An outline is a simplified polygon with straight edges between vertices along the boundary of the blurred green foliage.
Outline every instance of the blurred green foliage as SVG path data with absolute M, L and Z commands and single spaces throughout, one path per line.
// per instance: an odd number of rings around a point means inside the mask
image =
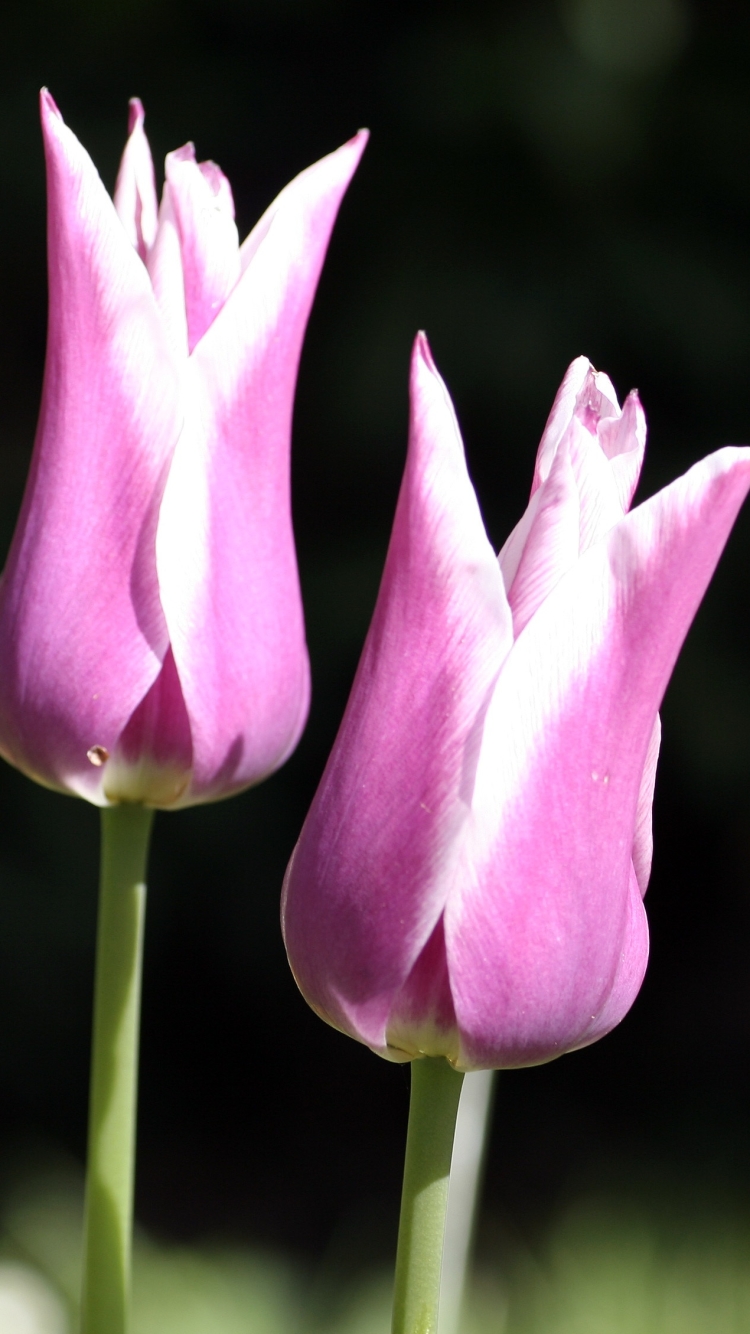
M 582 1195 L 568 1202 L 533 1240 L 497 1235 L 471 1281 L 462 1328 L 465 1334 L 746 1334 L 750 1326 L 750 1215 L 725 1201 L 681 1198 L 672 1190 L 666 1197 L 635 1201 L 626 1194 Z M 391 1275 L 373 1268 L 341 1275 L 325 1306 L 316 1299 L 316 1270 L 267 1253 L 235 1248 L 158 1245 L 141 1234 L 134 1249 L 133 1334 L 387 1334 L 390 1327 Z M 27 1181 L 6 1201 L 0 1238 L 0 1317 L 3 1334 L 72 1334 L 76 1321 L 81 1208 L 75 1181 L 63 1177 Z

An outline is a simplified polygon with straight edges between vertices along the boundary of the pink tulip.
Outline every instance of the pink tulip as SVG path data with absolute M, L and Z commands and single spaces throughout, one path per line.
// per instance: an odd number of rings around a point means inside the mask
M 442 1054 L 460 1069 L 528 1066 L 591 1043 L 619 1022 L 637 995 L 647 961 L 648 935 L 642 900 L 651 867 L 651 798 L 659 740 L 658 710 L 674 661 L 750 484 L 750 449 L 722 449 L 628 514 L 642 462 L 646 424 L 635 392 L 620 410 L 609 379 L 580 357 L 566 374 L 541 441 L 529 507 L 496 559 L 484 530 L 449 396 L 421 336 L 412 357 L 410 448 L 378 601 L 341 729 L 288 870 L 282 911 L 286 945 L 299 987 L 320 1016 L 394 1061 Z
M 284 761 L 299 739 L 309 704 L 309 672 L 290 514 L 289 451 L 293 396 L 302 339 L 336 212 L 363 149 L 364 133 L 300 174 L 285 188 L 239 247 L 230 185 L 214 162 L 196 163 L 192 144 L 169 154 L 160 208 L 140 102 L 131 102 L 130 130 L 112 203 L 89 157 L 44 91 L 41 106 L 48 184 L 49 329 L 43 400 L 29 481 L 0 591 L 0 750 L 11 762 L 47 786 L 79 794 L 102 806 L 124 800 L 167 808 L 211 800 L 258 781 Z

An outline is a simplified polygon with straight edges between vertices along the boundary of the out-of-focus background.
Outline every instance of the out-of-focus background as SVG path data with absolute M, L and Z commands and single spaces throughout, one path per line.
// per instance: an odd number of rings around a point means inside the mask
M 33 437 L 45 346 L 45 194 L 36 97 L 46 83 L 111 189 L 125 135 L 128 96 L 142 96 L 155 160 L 190 138 L 230 175 L 242 236 L 288 178 L 367 123 L 373 139 L 340 212 L 304 349 L 294 422 L 294 506 L 313 669 L 313 707 L 305 738 L 285 769 L 257 790 L 211 808 L 157 818 L 146 943 L 137 1196 L 144 1292 L 173 1276 L 173 1291 L 213 1293 L 201 1331 L 251 1328 L 215 1295 L 255 1283 L 253 1329 L 292 1328 L 298 1297 L 320 1327 L 380 1329 L 376 1273 L 393 1258 L 409 1076 L 324 1026 L 302 1003 L 287 969 L 277 923 L 280 880 L 339 721 L 374 599 L 405 454 L 409 345 L 423 326 L 454 396 L 487 525 L 498 548 L 525 504 L 537 441 L 565 365 L 581 351 L 610 373 L 621 395 L 637 385 L 651 423 L 643 497 L 716 446 L 750 441 L 750 6 L 735 0 L 359 0 L 7 0 L 0 44 L 0 517 L 3 550 L 11 538 Z M 750 1292 L 734 1277 L 747 1267 L 750 1202 L 750 512 L 741 518 L 684 651 L 664 706 L 665 735 L 655 803 L 656 858 L 648 900 L 653 946 L 646 986 L 621 1028 L 594 1048 L 500 1079 L 479 1242 L 493 1328 L 570 1330 L 649 1329 L 691 1330 L 750 1329 Z M 97 814 L 83 804 L 46 793 L 3 765 L 0 769 L 0 1202 L 4 1200 L 0 1302 L 40 1266 L 64 1293 L 75 1233 L 76 1174 L 84 1154 L 96 888 Z M 163 1312 L 141 1327 L 167 1331 Z M 529 1294 L 550 1305 L 530 1315 Z

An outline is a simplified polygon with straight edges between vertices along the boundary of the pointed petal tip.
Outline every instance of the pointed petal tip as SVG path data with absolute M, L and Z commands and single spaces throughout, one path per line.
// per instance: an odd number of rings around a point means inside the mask
M 443 378 L 437 367 L 426 333 L 422 329 L 416 335 L 412 352 L 410 387 L 412 414 L 418 410 L 420 405 L 433 400 L 435 395 L 448 409 L 456 432 L 460 439 L 460 434 L 453 401 Z
M 53 97 L 47 88 L 43 87 L 40 91 L 40 114 L 44 125 L 51 116 L 58 120 L 62 121 L 62 115 Z
M 451 416 L 455 417 L 453 405 L 446 385 L 437 367 L 426 333 L 420 330 L 416 335 L 412 352 L 410 384 L 411 405 L 412 413 L 418 410 L 419 405 L 426 401 L 425 394 L 430 399 L 436 390 L 450 407 Z
M 348 140 L 321 159 L 320 163 L 327 161 L 344 160 L 350 160 L 352 165 L 348 169 L 348 175 L 349 179 L 359 163 L 370 136 L 370 130 L 362 128 Z M 320 164 L 312 164 L 313 168 Z
M 364 127 L 359 129 L 353 137 L 343 146 L 353 148 L 357 148 L 361 154 L 369 141 L 370 133 L 369 129 Z
M 410 378 L 410 417 L 409 448 L 412 458 L 422 457 L 423 462 L 437 453 L 452 454 L 461 460 L 461 467 L 465 469 L 463 440 L 454 405 L 448 388 L 436 365 L 426 334 L 420 330 L 415 339 L 412 355 Z
M 624 401 L 622 409 L 622 418 L 628 418 L 632 412 L 634 420 L 634 428 L 639 439 L 643 438 L 645 444 L 646 424 L 645 411 L 638 390 L 634 388 L 630 390 Z
M 625 416 L 628 412 L 632 411 L 638 420 L 645 417 L 643 405 L 638 390 L 634 388 L 628 392 L 623 402 L 622 409 L 622 415 Z
M 731 471 L 736 472 L 746 478 L 750 487 L 750 446 L 727 446 L 716 452 L 722 457 L 723 464 L 727 472 Z
M 165 167 L 168 176 L 170 165 L 183 162 L 196 162 L 196 155 L 195 146 L 192 141 L 188 141 L 187 143 L 167 154 L 165 160 Z
M 370 130 L 362 128 L 329 156 L 334 159 L 351 160 L 352 164 L 349 170 L 349 179 L 357 167 L 370 137 Z
M 419 330 L 414 341 L 412 357 L 413 365 L 415 370 L 418 362 L 422 361 L 431 372 L 437 374 L 437 370 L 426 332 L 423 330 Z
M 134 97 L 129 100 L 128 129 L 128 135 L 132 134 L 136 128 L 143 126 L 145 119 L 145 113 L 141 98 Z
M 589 376 L 595 376 L 597 371 L 590 359 L 584 354 L 580 354 L 568 365 L 561 384 L 561 390 L 566 387 L 572 389 L 576 392 L 580 392 Z

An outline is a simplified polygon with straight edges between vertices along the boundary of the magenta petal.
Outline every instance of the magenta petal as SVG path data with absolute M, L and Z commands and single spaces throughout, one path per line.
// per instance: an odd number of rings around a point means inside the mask
M 469 815 L 484 714 L 497 676 L 512 643 L 511 617 L 501 577 L 468 476 L 459 431 L 446 389 L 435 369 L 424 337 L 417 339 L 412 363 L 410 436 L 407 463 L 377 605 L 339 735 L 288 872 L 282 913 L 286 946 L 297 981 L 310 1003 L 333 1023 L 386 1054 L 388 1019 L 413 967 L 436 928 L 454 872 L 461 832 Z M 434 1026 L 429 1011 L 434 987 L 416 977 L 392 1015 L 396 1042 L 404 1014 L 422 1008 L 423 1034 L 412 1037 L 412 1049 L 387 1052 L 399 1059 L 429 1041 Z M 443 993 L 437 1019 L 445 1021 L 450 999 Z
M 196 163 L 193 144 L 167 155 L 165 170 L 179 233 L 190 352 L 194 348 L 218 314 L 240 275 L 239 246 L 231 187 L 220 169 L 212 162 Z
M 132 244 L 144 262 L 154 241 L 157 225 L 157 202 L 153 163 L 147 139 L 143 128 L 145 116 L 139 99 L 135 98 L 130 101 L 129 136 L 123 155 L 115 187 L 114 198 L 115 207 Z
M 645 923 L 635 902 L 631 852 L 657 710 L 678 651 L 750 483 L 750 450 L 725 449 L 699 463 L 686 475 L 628 515 L 558 583 L 517 640 L 502 671 L 487 717 L 460 873 L 446 906 L 445 933 L 451 988 L 467 1066 L 510 1066 L 544 1060 L 588 1041 L 621 1019 L 636 993 L 645 956 Z
M 256 256 L 187 363 L 185 429 L 176 450 L 162 508 L 157 546 L 161 595 L 193 735 L 194 775 L 190 800 L 208 799 L 259 780 L 281 764 L 296 744 L 306 718 L 309 694 L 308 664 L 290 513 L 289 456 L 293 398 L 302 339 L 336 212 L 365 143 L 361 136 L 300 175 L 281 195 L 276 214 Z
M 154 538 L 162 489 L 180 423 L 177 376 L 165 342 L 148 277 L 87 154 L 66 126 L 46 92 L 41 105 L 47 164 L 49 207 L 49 325 L 43 401 L 32 465 L 20 516 L 0 590 L 0 741 L 4 755 L 42 781 L 101 801 L 102 770 L 86 759 L 90 747 L 112 751 L 122 728 L 160 670 L 169 643 L 156 580 Z

